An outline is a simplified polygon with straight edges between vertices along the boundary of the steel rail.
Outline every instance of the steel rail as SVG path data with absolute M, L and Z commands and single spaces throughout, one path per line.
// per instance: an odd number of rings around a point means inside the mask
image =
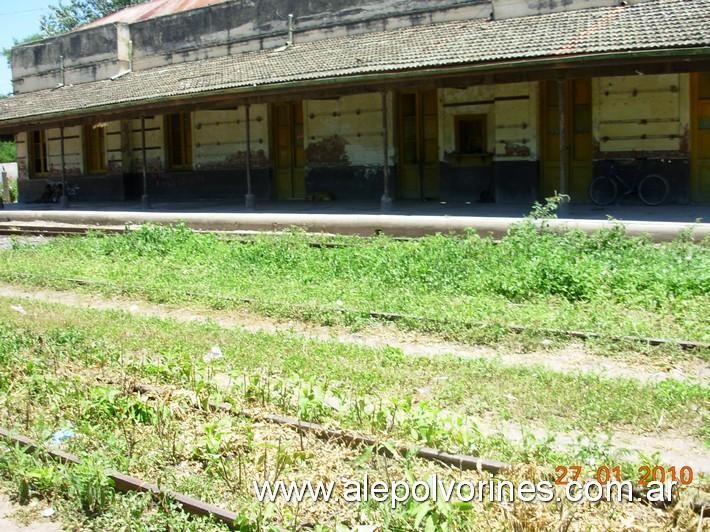
M 609 335 L 597 332 L 526 326 L 518 324 L 497 324 L 492 322 L 460 320 L 456 321 L 439 318 L 398 313 L 329 307 L 318 305 L 306 305 L 293 303 L 261 300 L 254 298 L 229 296 L 220 294 L 207 294 L 181 289 L 182 294 L 199 298 L 207 296 L 212 300 L 227 301 L 238 304 L 258 306 L 274 306 L 304 311 L 314 311 L 335 314 L 368 317 L 381 321 L 394 322 L 421 322 L 443 326 L 455 324 L 471 329 L 499 328 L 514 333 L 527 333 L 532 332 L 552 336 L 587 340 L 598 339 L 616 342 L 643 344 L 653 346 L 674 346 L 689 351 L 699 349 L 710 349 L 710 343 L 670 338 Z M 13 272 L 8 275 L 0 273 L 0 279 L 9 282 L 18 279 L 65 282 L 80 286 L 109 286 L 141 291 L 141 286 L 111 283 L 107 281 L 95 279 L 71 278 L 55 276 L 51 278 L 24 272 Z
M 157 498 L 165 496 L 175 501 L 188 513 L 199 516 L 210 517 L 234 529 L 238 514 L 178 492 L 163 490 L 159 486 L 116 471 L 107 471 L 106 475 L 114 482 L 114 489 L 120 492 L 137 492 L 148 493 Z M 31 452 L 43 451 L 55 461 L 65 464 L 78 465 L 82 463 L 80 458 L 76 455 L 59 450 L 47 448 L 31 439 L 0 427 L 0 438 Z
M 392 456 L 392 450 L 402 456 L 415 456 L 426 461 L 437 462 L 464 471 L 488 472 L 494 475 L 503 475 L 516 469 L 513 464 L 471 455 L 454 454 L 433 448 L 408 446 L 400 443 L 389 445 L 373 436 L 305 421 L 288 416 L 244 410 L 235 410 L 231 403 L 207 401 L 208 408 L 221 411 L 231 415 L 244 417 L 256 421 L 262 421 L 290 428 L 301 433 L 310 433 L 322 440 L 331 441 L 353 447 L 371 447 L 375 453 L 384 456 Z M 648 488 L 634 484 L 631 489 L 631 496 L 636 499 L 644 499 L 644 502 L 658 508 L 664 509 L 673 505 L 674 501 L 648 501 Z M 131 388 L 135 393 L 163 395 L 157 387 L 134 383 Z M 691 504 L 693 511 L 704 518 L 706 510 L 710 510 L 710 501 L 696 499 Z M 628 491 L 624 492 L 622 487 L 622 495 L 628 495 Z M 194 403 L 192 408 L 199 409 Z

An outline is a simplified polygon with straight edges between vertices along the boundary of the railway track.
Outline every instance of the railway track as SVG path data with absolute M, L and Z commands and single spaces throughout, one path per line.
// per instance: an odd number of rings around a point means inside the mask
M 452 321 L 439 318 L 370 310 L 347 309 L 320 305 L 306 305 L 275 301 L 266 301 L 253 298 L 229 296 L 218 294 L 208 294 L 182 290 L 182 294 L 200 299 L 207 298 L 211 301 L 220 301 L 237 305 L 242 305 L 293 310 L 297 313 L 313 313 L 370 318 L 378 321 L 395 323 L 418 322 L 440 327 L 451 325 Z M 534 333 L 559 338 L 587 340 L 599 339 L 619 343 L 628 343 L 653 346 L 674 346 L 687 351 L 710 349 L 709 343 L 680 339 L 623 335 L 611 335 L 597 332 L 526 326 L 517 324 L 503 324 L 491 322 L 463 320 L 456 324 L 471 329 L 502 329 L 514 334 Z M 25 280 L 47 286 L 57 282 L 72 286 L 106 287 L 119 288 L 122 293 L 146 293 L 145 287 L 137 285 L 118 284 L 96 279 L 71 278 L 58 276 L 50 278 L 38 275 L 19 272 L 0 273 L 0 279 L 10 283 Z
M 385 456 L 392 456 L 393 452 L 403 456 L 413 455 L 420 459 L 441 464 L 464 471 L 487 472 L 505 479 L 505 474 L 516 469 L 513 464 L 492 460 L 477 456 L 454 454 L 432 448 L 422 448 L 398 444 L 392 445 L 373 436 L 276 414 L 235 410 L 231 403 L 209 401 L 206 407 L 213 411 L 220 411 L 232 416 L 245 417 L 252 420 L 279 425 L 301 433 L 309 433 L 322 440 L 352 447 L 370 447 L 378 454 Z M 139 492 L 148 493 L 157 498 L 165 496 L 173 500 L 189 513 L 214 518 L 233 529 L 237 514 L 181 493 L 163 490 L 156 484 L 114 471 L 107 471 L 107 476 L 113 480 L 116 490 L 122 492 Z M 81 463 L 81 459 L 75 455 L 58 450 L 50 449 L 26 437 L 0 427 L 0 438 L 29 452 L 43 452 L 54 461 L 77 465 Z M 674 506 L 675 502 L 654 502 L 647 499 L 647 488 L 633 484 L 630 495 L 636 500 L 646 500 L 646 503 L 663 510 L 668 510 Z M 164 396 L 165 390 L 152 386 L 135 383 L 123 391 L 139 395 Z M 710 516 L 710 501 L 696 499 L 691 504 L 693 511 L 700 516 L 701 522 L 706 516 Z M 200 411 L 205 407 L 195 400 L 193 408 Z

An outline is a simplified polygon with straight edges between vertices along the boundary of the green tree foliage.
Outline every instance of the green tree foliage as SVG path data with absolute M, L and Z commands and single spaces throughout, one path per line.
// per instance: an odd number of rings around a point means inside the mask
M 10 64 L 12 55 L 12 49 L 19 45 L 25 44 L 51 36 L 71 31 L 80 26 L 132 5 L 143 3 L 148 0 L 70 0 L 66 4 L 60 0 L 57 4 L 49 6 L 50 13 L 40 18 L 40 32 L 21 39 L 15 39 L 12 47 L 2 49 L 2 53 Z
M 40 21 L 40 27 L 43 34 L 49 36 L 64 33 L 129 6 L 142 3 L 147 0 L 70 0 L 66 3 L 60 2 L 56 5 L 49 6 L 50 14 L 43 16 Z
M 45 35 L 40 33 L 36 33 L 21 39 L 13 38 L 14 44 L 10 47 L 2 49 L 2 53 L 10 65 L 12 56 L 12 49 L 17 46 L 39 40 L 45 37 Z
M 16 146 L 14 141 L 4 141 L 0 143 L 0 163 L 8 163 L 16 161 Z

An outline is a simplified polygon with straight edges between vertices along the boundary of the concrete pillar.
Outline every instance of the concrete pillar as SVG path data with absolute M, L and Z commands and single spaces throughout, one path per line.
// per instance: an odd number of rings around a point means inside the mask
M 60 206 L 63 210 L 69 208 L 69 200 L 67 192 L 66 170 L 65 155 L 65 130 L 64 126 L 60 126 L 60 157 L 61 171 L 62 193 L 60 197 Z
M 390 185 L 389 150 L 389 138 L 388 101 L 389 91 L 384 90 L 381 94 L 382 98 L 382 127 L 384 140 L 383 143 L 383 149 L 384 163 L 383 167 L 384 189 L 381 199 L 381 211 L 386 212 L 390 211 L 392 207 L 392 201 Z
M 252 189 L 251 160 L 251 142 L 250 119 L 250 105 L 248 102 L 245 107 L 246 148 L 245 161 L 247 192 L 245 198 L 245 206 L 247 210 L 255 210 L 255 196 Z

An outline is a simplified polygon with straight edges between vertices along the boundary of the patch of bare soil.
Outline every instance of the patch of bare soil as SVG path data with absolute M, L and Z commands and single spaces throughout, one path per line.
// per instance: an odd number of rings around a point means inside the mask
M 62 528 L 60 524 L 56 523 L 51 520 L 54 513 L 51 508 L 42 506 L 38 501 L 33 501 L 26 507 L 17 506 L 4 494 L 0 492 L 0 530 L 4 532 L 60 532 Z M 43 514 L 46 515 L 52 514 L 52 516 L 44 517 Z
M 645 382 L 656 382 L 668 379 L 706 383 L 710 380 L 710 363 L 691 358 L 659 359 L 643 356 L 636 359 L 629 357 L 620 358 L 599 356 L 586 351 L 583 345 L 572 343 L 560 349 L 545 349 L 523 353 L 507 352 L 489 347 L 475 346 L 445 341 L 431 336 L 398 330 L 386 325 L 372 326 L 363 331 L 355 333 L 340 327 L 319 326 L 298 321 L 279 320 L 254 314 L 244 310 L 226 312 L 222 311 L 185 309 L 139 301 L 115 298 L 110 299 L 74 292 L 45 289 L 27 289 L 0 283 L 0 297 L 18 298 L 95 310 L 123 310 L 138 316 L 167 318 L 182 322 L 212 322 L 224 328 L 237 328 L 251 332 L 289 332 L 309 339 L 330 340 L 376 348 L 391 347 L 398 348 L 407 356 L 430 357 L 449 355 L 472 359 L 493 359 L 511 366 L 539 365 L 551 370 L 567 373 L 593 373 L 612 378 L 627 378 Z
M 592 436 L 578 432 L 557 432 L 553 433 L 541 428 L 522 427 L 500 420 L 491 420 L 479 422 L 478 427 L 484 435 L 502 435 L 506 440 L 517 443 L 522 443 L 527 433 L 539 441 L 550 440 L 549 446 L 560 451 L 574 451 L 585 447 L 590 448 L 600 445 L 608 445 L 610 449 L 620 452 L 630 459 L 642 460 L 647 459 L 659 464 L 678 467 L 689 466 L 697 473 L 710 474 L 710 455 L 700 442 L 692 438 L 667 432 L 653 432 L 642 435 L 616 430 L 608 435 L 602 433 Z

